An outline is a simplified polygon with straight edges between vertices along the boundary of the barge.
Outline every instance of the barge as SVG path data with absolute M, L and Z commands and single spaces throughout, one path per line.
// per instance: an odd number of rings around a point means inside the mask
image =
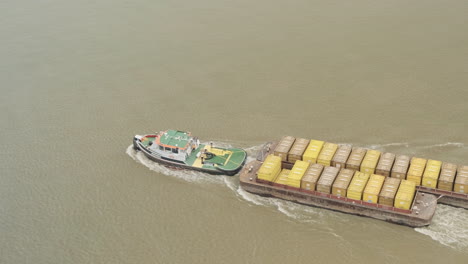
M 438 203 L 445 204 L 466 209 L 468 209 L 468 166 L 464 166 L 446 162 L 404 155 L 397 155 L 392 153 L 352 146 L 347 144 L 338 144 L 317 140 L 309 140 L 287 136 L 283 138 L 278 142 L 269 143 L 272 153 L 281 157 L 283 166 L 287 167 L 291 167 L 296 160 L 306 160 L 313 163 L 318 163 L 323 165 L 349 169 L 366 173 L 372 173 L 402 180 L 409 180 L 414 182 L 419 192 L 435 195 L 438 197 Z
M 394 223 L 414 227 L 426 226 L 430 224 L 436 209 L 437 201 L 436 196 L 418 191 L 415 191 L 413 198 L 409 203 L 409 209 L 404 209 L 378 203 L 349 198 L 345 195 L 342 195 L 317 191 L 316 189 L 306 189 L 302 186 L 298 188 L 285 184 L 280 184 L 281 180 L 266 181 L 259 178 L 259 172 L 264 164 L 267 157 L 271 155 L 275 144 L 268 143 L 259 154 L 257 159 L 247 164 L 240 174 L 240 186 L 245 190 L 251 193 L 263 196 L 279 198 L 285 200 L 291 201 L 306 205 L 323 208 L 350 214 L 369 217 Z M 281 163 L 284 172 L 290 169 L 295 170 L 291 163 Z
M 135 150 L 140 151 L 151 160 L 170 167 L 194 170 L 214 174 L 219 174 L 232 176 L 237 173 L 241 169 L 245 162 L 247 154 L 243 149 L 235 148 L 225 148 L 213 146 L 213 143 L 207 144 L 202 144 L 198 138 L 194 136 L 189 132 L 174 130 L 167 130 L 156 133 L 144 135 L 136 135 L 133 139 L 133 146 Z

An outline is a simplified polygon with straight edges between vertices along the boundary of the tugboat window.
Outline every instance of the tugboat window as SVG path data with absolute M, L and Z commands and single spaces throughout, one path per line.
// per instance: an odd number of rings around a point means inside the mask
M 170 152 L 171 150 L 172 149 L 167 147 L 166 146 L 165 151 Z
M 161 150 L 164 150 L 164 147 L 163 146 L 159 146 L 160 151 Z
M 174 153 L 178 154 L 178 149 L 177 148 L 173 148 L 172 151 Z

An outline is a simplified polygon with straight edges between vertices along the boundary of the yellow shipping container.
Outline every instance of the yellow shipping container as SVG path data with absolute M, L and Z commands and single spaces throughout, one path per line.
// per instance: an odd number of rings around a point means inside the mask
M 287 161 L 288 152 L 289 152 L 292 146 L 295 141 L 295 138 L 291 136 L 284 136 L 279 142 L 276 147 L 274 151 L 274 155 L 281 157 L 282 161 Z
M 289 174 L 288 177 L 286 185 L 297 188 L 300 188 L 301 184 L 301 180 L 304 175 L 310 164 L 310 163 L 303 161 L 297 160 L 294 165 Z
M 455 181 L 454 190 L 454 191 L 460 193 L 468 193 L 468 166 L 460 166 L 457 173 Z
M 307 190 L 315 191 L 316 187 L 316 184 L 324 168 L 324 166 L 320 164 L 311 164 L 309 167 L 301 180 L 301 188 Z
M 318 157 L 317 163 L 321 164 L 325 166 L 329 166 L 331 165 L 331 161 L 334 156 L 334 155 L 338 148 L 338 145 L 333 143 L 326 142 L 323 147 Z
M 442 190 L 449 191 L 453 191 L 453 188 L 455 177 L 457 170 L 457 166 L 456 164 L 448 163 L 444 162 L 442 166 L 437 188 Z
M 303 156 L 302 160 L 308 162 L 313 163 L 317 163 L 317 159 L 320 152 L 325 142 L 324 141 L 312 140 L 311 140 L 304 153 Z
M 368 150 L 361 164 L 360 169 L 361 172 L 371 174 L 375 173 L 375 169 L 379 160 L 381 153 L 380 151 L 374 150 Z
M 394 199 L 400 184 L 400 179 L 396 178 L 386 178 L 384 184 L 380 193 L 378 203 L 384 205 L 390 206 L 394 207 Z
M 411 160 L 410 166 L 407 175 L 407 180 L 412 181 L 418 186 L 421 185 L 421 181 L 422 177 L 427 161 L 426 159 L 413 157 Z
M 352 148 L 352 146 L 350 145 L 340 145 L 337 150 L 334 156 L 331 161 L 331 166 L 333 166 L 339 168 L 345 168 L 346 164 L 346 162 L 351 152 Z
M 301 138 L 297 138 L 289 151 L 287 160 L 289 161 L 287 162 L 293 163 L 297 160 L 301 160 L 304 152 L 310 141 L 307 139 Z
M 363 198 L 363 202 L 364 201 L 372 203 L 377 203 L 379 198 L 379 195 L 385 180 L 385 176 L 380 175 L 372 174 L 364 190 Z
M 288 178 L 288 176 L 290 172 L 291 171 L 287 169 L 283 169 L 277 177 L 275 181 L 275 183 L 286 185 Z
M 269 181 L 274 182 L 281 170 L 281 158 L 277 156 L 271 154 L 267 156 L 267 157 L 261 166 L 257 173 L 257 178 L 261 180 Z
M 389 152 L 382 154 L 380 159 L 377 165 L 376 169 L 375 174 L 382 175 L 386 177 L 390 177 L 390 173 L 394 163 L 396 155 L 392 153 L 387 153 Z
M 391 177 L 401 179 L 406 179 L 407 173 L 409 166 L 410 161 L 410 157 L 405 155 L 400 155 L 396 157 L 394 165 L 391 172 Z
M 428 160 L 423 176 L 422 181 L 422 186 L 423 186 L 436 189 L 435 188 L 437 187 L 437 183 L 442 164 L 442 162 L 440 161 L 432 160 Z
M 357 171 L 356 171 L 347 191 L 347 198 L 358 200 L 362 200 L 362 194 L 365 187 L 370 176 L 370 174 L 364 173 Z
M 346 163 L 346 168 L 348 169 L 359 170 L 361 165 L 361 163 L 367 151 L 366 149 L 362 148 L 353 148 L 351 153 Z
M 416 189 L 416 185 L 414 182 L 407 180 L 402 180 L 399 188 L 395 197 L 395 200 L 394 207 L 402 209 L 408 210 L 411 208 L 413 201 Z
M 352 179 L 354 174 L 354 170 L 345 169 L 341 169 L 332 186 L 332 194 L 336 195 L 342 197 L 340 196 L 346 197 L 348 187 Z

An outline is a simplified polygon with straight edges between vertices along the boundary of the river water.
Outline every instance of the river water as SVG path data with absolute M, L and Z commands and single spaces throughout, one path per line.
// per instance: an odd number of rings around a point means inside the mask
M 373 0 L 334 1 L 314 0 L 273 1 L 179 0 L 163 1 L 85 0 L 69 1 L 47 0 L 21 1 L 3 0 L 0 4 L 0 129 L 0 263 L 413 263 L 468 263 L 468 210 L 439 205 L 431 226 L 416 229 L 249 194 L 240 189 L 238 177 L 218 177 L 186 171 L 173 171 L 152 162 L 129 148 L 133 135 L 171 128 L 191 131 L 202 139 L 244 148 L 253 156 L 265 141 L 276 140 L 285 135 L 319 139 L 468 165 L 467 103 L 468 93 L 468 2 L 460 0 L 377 1 Z

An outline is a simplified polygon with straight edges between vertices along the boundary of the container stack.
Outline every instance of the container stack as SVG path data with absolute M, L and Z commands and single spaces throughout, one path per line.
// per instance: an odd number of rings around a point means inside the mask
M 311 140 L 305 151 L 303 155 L 303 161 L 306 161 L 312 163 L 317 163 L 317 159 L 322 148 L 324 144 L 324 141 L 312 140 Z
M 460 166 L 458 170 L 457 175 L 455 180 L 454 191 L 460 193 L 468 193 L 468 166 Z
M 320 178 L 317 183 L 317 191 L 324 193 L 330 194 L 331 192 L 331 188 L 334 181 L 337 176 L 340 169 L 339 169 L 335 167 L 325 167 Z
M 281 157 L 276 156 L 272 154 L 268 155 L 263 163 L 257 173 L 257 179 L 259 179 L 265 181 L 274 182 L 276 179 L 281 170 Z
M 427 159 L 412 157 L 410 167 L 407 174 L 407 180 L 412 181 L 418 186 L 421 185 L 422 176 L 427 162 Z
M 455 177 L 457 170 L 457 165 L 450 163 L 448 163 L 444 162 L 442 166 L 442 167 L 438 183 L 438 189 L 444 190 L 447 191 L 451 191 L 453 190 Z
M 353 199 L 356 200 L 361 200 L 362 198 L 363 191 L 366 185 L 370 175 L 362 172 L 356 171 L 347 191 L 347 198 Z
M 346 164 L 346 160 L 347 161 L 352 149 L 352 146 L 350 145 L 340 145 L 337 150 L 333 158 L 332 157 L 331 165 L 338 168 L 345 168 Z
M 437 186 L 437 184 L 442 164 L 442 162 L 440 161 L 432 160 L 428 160 L 423 176 L 422 181 L 422 186 L 435 189 Z
M 297 138 L 291 148 L 288 154 L 288 159 L 287 157 L 288 162 L 293 163 L 297 160 L 302 160 L 302 156 L 304 152 L 310 141 L 306 139 L 302 138 Z
M 400 179 L 396 178 L 386 178 L 383 185 L 382 189 L 379 195 L 379 198 L 378 203 L 384 205 L 390 206 L 394 207 L 394 200 L 401 181 Z
M 332 186 L 332 194 L 341 197 L 346 197 L 348 187 L 353 177 L 354 173 L 354 171 L 349 169 L 341 169 L 341 170 L 337 176 Z
M 376 150 L 368 150 L 361 164 L 360 169 L 361 172 L 371 174 L 375 173 L 375 170 L 381 154 L 381 152 Z
M 286 185 L 297 188 L 300 188 L 301 184 L 301 180 L 309 166 L 309 163 L 304 161 L 298 160 L 297 160 L 289 173 Z
M 325 166 L 329 166 L 331 165 L 331 161 L 334 156 L 334 155 L 338 148 L 338 145 L 333 143 L 326 142 L 323 147 L 318 157 L 317 162 L 317 163 L 321 164 Z
M 301 181 L 301 188 L 307 190 L 311 191 L 315 191 L 316 188 L 316 184 L 321 175 L 324 168 L 324 166 L 320 164 L 310 164 L 309 168 L 308 168 L 303 177 Z
M 274 151 L 274 155 L 281 157 L 282 162 L 283 161 L 287 161 L 288 155 L 288 153 L 290 150 L 295 141 L 295 138 L 291 136 L 284 136 L 277 145 Z
M 395 159 L 395 154 L 386 152 L 388 153 L 383 153 L 377 165 L 375 173 L 379 175 L 382 175 L 386 177 L 390 177 L 391 170 L 393 166 Z
M 366 149 L 362 148 L 353 148 L 351 153 L 346 163 L 346 168 L 348 169 L 359 170 L 360 168 L 361 163 L 367 151 Z
M 373 174 L 370 177 L 368 182 L 364 190 L 363 198 L 363 202 L 364 201 L 371 203 L 377 203 L 379 198 L 380 193 L 385 180 L 385 176 Z
M 411 208 L 413 200 L 415 194 L 416 186 L 415 182 L 407 180 L 402 180 L 396 195 L 395 200 L 394 207 L 401 209 L 409 210 Z
M 402 180 L 402 179 L 406 179 L 407 173 L 409 166 L 410 161 L 410 157 L 405 155 L 398 155 L 395 160 L 395 162 L 392 170 L 391 175 L 392 178 L 396 178 Z
M 288 175 L 289 177 L 290 170 L 286 169 L 283 169 L 276 178 L 275 183 L 283 185 L 286 185 L 288 180 Z

